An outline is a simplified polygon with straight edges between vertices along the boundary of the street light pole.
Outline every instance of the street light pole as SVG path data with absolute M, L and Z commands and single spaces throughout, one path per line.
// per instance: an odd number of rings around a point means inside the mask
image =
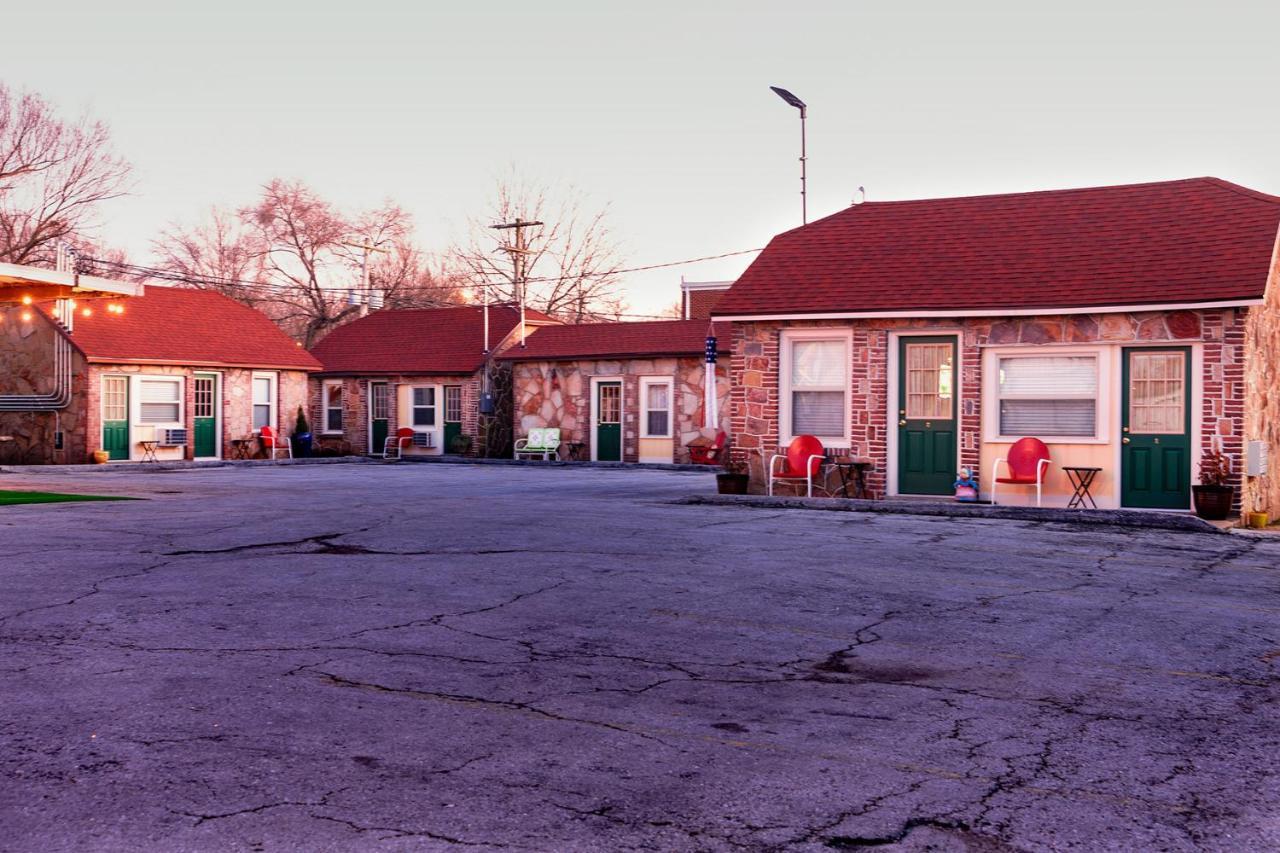
M 801 167 L 801 178 L 802 224 L 807 224 L 806 163 L 807 159 L 806 152 L 806 129 L 807 107 L 805 103 L 788 90 L 771 85 L 771 90 L 787 103 L 799 110 L 801 133 L 801 153 L 799 158 Z

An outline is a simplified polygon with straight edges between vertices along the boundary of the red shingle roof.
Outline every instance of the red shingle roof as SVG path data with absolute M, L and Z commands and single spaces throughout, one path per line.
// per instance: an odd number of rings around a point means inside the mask
M 557 326 L 540 329 L 528 338 L 525 348 L 514 346 L 499 357 L 508 360 L 569 360 L 581 358 L 605 358 L 675 356 L 698 356 L 703 353 L 708 329 L 708 319 L 641 322 L 620 322 Z M 722 323 L 719 336 L 722 351 L 727 349 L 728 327 Z
M 1280 225 L 1280 199 L 1213 178 L 1196 178 L 1180 181 L 975 197 L 864 203 L 775 237 L 714 308 L 714 316 L 822 313 L 853 313 L 1071 308 L 1217 302 L 1261 298 Z
M 71 340 L 93 362 L 156 363 L 204 366 L 230 366 L 316 370 L 320 365 L 262 313 L 215 292 L 147 284 L 144 295 L 123 300 L 124 314 L 115 316 L 96 304 L 92 316 L 76 316 Z
M 484 311 L 479 305 L 432 309 L 380 310 L 336 329 L 312 348 L 312 354 L 321 362 L 326 373 L 359 374 L 413 374 L 468 375 L 481 368 L 484 360 Z M 489 346 L 496 347 L 519 322 L 519 309 L 509 306 L 491 306 L 489 310 Z M 526 310 L 526 320 L 530 322 L 555 322 L 540 312 Z

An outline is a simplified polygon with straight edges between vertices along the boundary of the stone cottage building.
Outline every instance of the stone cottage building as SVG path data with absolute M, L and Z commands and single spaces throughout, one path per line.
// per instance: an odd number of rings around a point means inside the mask
M 705 428 L 705 343 L 709 331 L 728 332 L 727 325 L 702 320 L 602 323 L 542 328 L 521 347 L 512 347 L 499 358 L 513 365 L 514 423 L 517 437 L 526 436 L 531 428 L 560 428 L 564 455 L 581 460 L 663 463 L 688 462 L 687 444 L 701 437 L 714 439 L 718 430 Z M 728 430 L 728 336 L 719 336 L 722 358 L 715 370 L 721 430 Z
M 871 460 L 870 484 L 879 495 L 948 495 L 960 466 L 980 474 L 982 494 L 988 497 L 995 464 L 1021 436 L 1042 438 L 1053 455 L 1046 481 L 1046 504 L 1065 504 L 1073 489 L 1062 466 L 1099 467 L 1092 493 L 1100 506 L 1187 510 L 1203 453 L 1221 449 L 1245 503 L 1280 512 L 1276 457 L 1280 449 L 1280 278 L 1276 260 L 1280 199 L 1211 177 L 1188 180 L 1073 190 L 859 204 L 776 237 L 713 309 L 715 320 L 734 324 L 732 422 L 736 448 L 749 454 L 757 487 L 767 458 L 800 434 L 816 434 L 826 447 Z M 1002 502 L 1028 499 L 1034 493 L 1014 487 L 1000 492 Z M 1248 464 L 1269 449 L 1271 474 Z

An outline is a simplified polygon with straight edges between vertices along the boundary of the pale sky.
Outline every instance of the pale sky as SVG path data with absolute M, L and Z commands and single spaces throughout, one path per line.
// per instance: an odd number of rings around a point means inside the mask
M 883 3 L 535 2 L 435 3 L 207 2 L 202 4 L 66 1 L 1 10 L 0 80 L 41 93 L 69 114 L 86 109 L 110 123 L 118 147 L 137 167 L 134 195 L 110 204 L 100 236 L 146 263 L 151 238 L 167 221 L 193 221 L 212 203 L 240 206 L 272 177 L 301 178 L 342 206 L 366 206 L 391 196 L 415 214 L 422 246 L 442 250 L 471 214 L 483 214 L 495 177 L 513 165 L 552 185 L 577 185 L 595 204 L 607 204 L 628 265 L 657 263 L 762 246 L 773 234 L 799 224 L 797 114 L 767 88 L 788 87 L 808 103 L 810 219 L 847 207 L 860 184 L 872 201 L 1097 185 L 1212 175 L 1280 195 L 1280 3 Z M 632 310 L 651 313 L 677 300 L 680 275 L 693 280 L 734 278 L 748 257 L 631 275 L 626 280 Z

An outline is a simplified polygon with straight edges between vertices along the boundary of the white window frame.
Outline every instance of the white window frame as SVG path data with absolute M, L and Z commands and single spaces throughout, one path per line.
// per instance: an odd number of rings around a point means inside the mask
M 321 396 L 321 433 L 329 435 L 342 435 L 345 431 L 345 398 L 346 390 L 344 380 L 326 380 L 322 383 Z M 340 388 L 343 393 L 343 397 L 336 408 L 339 412 L 340 425 L 338 429 L 330 429 L 329 424 L 329 414 L 335 407 L 331 405 L 330 392 L 332 388 Z
M 269 399 L 267 404 L 269 408 L 269 426 L 278 433 L 279 383 L 278 373 L 272 372 L 255 372 L 251 375 L 250 394 L 250 407 L 251 425 L 254 432 L 259 431 L 260 427 L 253 423 L 255 411 L 258 405 L 262 405 L 256 399 L 256 380 L 263 379 L 269 380 Z
M 416 431 L 425 431 L 439 428 L 441 423 L 442 407 L 442 386 L 432 384 L 430 385 L 414 385 L 410 387 L 409 402 L 409 413 L 408 424 Z M 433 403 L 429 406 L 420 406 L 415 403 L 415 392 L 420 389 L 429 389 L 433 391 Z M 433 418 L 430 424 L 417 424 L 416 412 L 420 409 L 433 409 Z
M 673 437 L 675 413 L 674 377 L 641 377 L 639 381 L 641 416 L 640 437 L 646 439 L 668 439 Z M 667 428 L 665 433 L 657 434 L 649 432 L 649 416 L 650 412 L 648 394 L 649 387 L 664 387 L 668 389 L 667 420 Z
M 135 422 L 141 425 L 168 428 L 180 428 L 184 425 L 185 410 L 185 386 L 183 377 L 169 374 L 141 374 L 136 377 L 136 394 L 137 402 Z M 177 387 L 176 399 L 171 401 L 145 401 L 142 389 L 146 383 L 162 383 Z M 146 420 L 143 415 L 143 407 L 147 402 L 160 403 L 164 405 L 176 405 L 176 418 L 172 420 Z
M 851 447 L 851 415 L 853 330 L 849 328 L 835 328 L 785 329 L 780 333 L 778 390 L 779 394 L 779 419 L 778 430 L 780 446 L 788 445 L 796 436 L 792 431 L 792 397 L 791 378 L 792 345 L 797 342 L 808 341 L 839 341 L 845 346 L 845 357 L 843 363 L 843 388 L 813 388 L 808 390 L 842 391 L 844 398 L 843 434 L 839 435 L 816 435 L 825 447 L 846 448 Z
M 1097 369 L 1097 383 L 1095 397 L 1095 433 L 1091 436 L 1067 435 L 1034 435 L 1047 444 L 1106 444 L 1110 442 L 1110 421 L 1114 413 L 1111 403 L 1111 390 L 1113 386 L 1113 372 L 1118 364 L 1115 346 L 1072 346 L 1042 345 L 1029 347 L 987 346 L 983 353 L 983 441 L 995 443 L 1011 443 L 1024 436 L 1001 434 L 999 417 L 1001 398 L 999 380 L 999 364 L 1001 358 L 1062 356 L 1067 357 L 1091 356 L 1095 358 Z M 1024 399 L 1051 399 L 1046 397 L 1024 397 Z

